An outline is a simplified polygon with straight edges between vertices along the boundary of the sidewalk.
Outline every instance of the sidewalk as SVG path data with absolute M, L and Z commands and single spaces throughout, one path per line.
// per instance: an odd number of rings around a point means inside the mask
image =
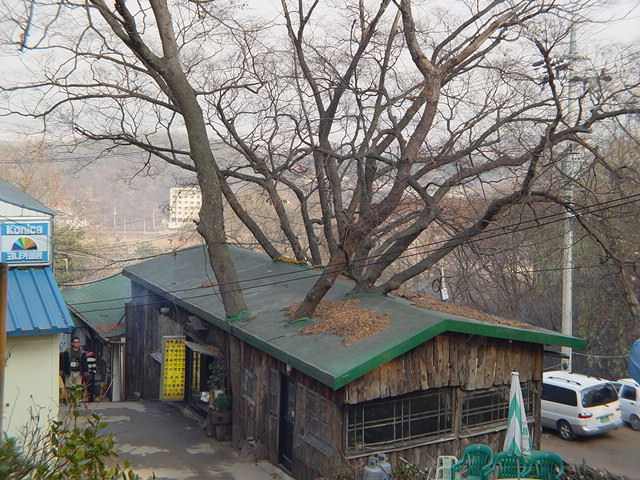
M 145 480 L 155 475 L 157 480 L 194 480 L 198 479 L 237 480 L 292 480 L 283 472 L 268 462 L 256 462 L 242 457 L 226 443 L 221 443 L 207 437 L 196 421 L 186 417 L 173 407 L 160 402 L 132 402 L 106 403 L 89 404 L 91 410 L 99 414 L 109 426 L 108 430 L 114 434 L 121 460 L 127 460 L 135 471 Z

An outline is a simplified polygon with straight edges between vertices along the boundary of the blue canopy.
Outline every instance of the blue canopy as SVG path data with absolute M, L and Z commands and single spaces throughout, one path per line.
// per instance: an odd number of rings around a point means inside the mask
M 73 327 L 73 323 L 71 317 L 50 267 L 34 267 L 32 268 L 11 268 L 9 272 L 8 293 L 9 301 L 7 331 L 8 336 L 44 335 L 70 332 Z
M 640 339 L 637 339 L 632 345 L 630 350 L 629 363 L 628 367 L 630 375 L 636 382 L 640 383 Z

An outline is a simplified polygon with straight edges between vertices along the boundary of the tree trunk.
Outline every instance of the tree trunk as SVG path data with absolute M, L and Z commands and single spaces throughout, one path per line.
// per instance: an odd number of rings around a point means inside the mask
M 183 71 L 176 56 L 167 58 L 167 82 L 181 111 L 187 131 L 191 157 L 196 166 L 198 182 L 202 193 L 202 203 L 198 231 L 206 241 L 210 264 L 214 272 L 227 316 L 235 316 L 246 312 L 247 308 L 236 271 L 227 245 L 224 221 L 221 178 L 210 144 L 202 111 L 196 96 Z
M 339 248 L 331 257 L 329 262 L 319 278 L 307 293 L 303 301 L 299 306 L 293 315 L 294 319 L 307 318 L 312 316 L 315 310 L 322 299 L 329 291 L 341 273 L 346 269 L 347 263 L 347 255 L 343 249 Z

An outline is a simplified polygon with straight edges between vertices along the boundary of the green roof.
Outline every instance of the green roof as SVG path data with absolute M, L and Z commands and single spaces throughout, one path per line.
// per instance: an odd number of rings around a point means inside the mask
M 104 339 L 122 336 L 125 332 L 125 303 L 130 301 L 130 281 L 121 274 L 118 274 L 83 286 L 63 288 L 62 293 L 66 303 L 76 320 L 78 319 L 85 323 Z
M 273 261 L 261 253 L 229 246 L 252 317 L 248 320 L 232 321 L 226 320 L 221 298 L 208 287 L 215 279 L 203 247 L 195 247 L 159 257 L 125 268 L 124 275 L 183 308 L 334 389 L 338 389 L 385 363 L 403 354 L 442 333 L 453 332 L 542 344 L 570 346 L 583 349 L 585 341 L 540 328 L 520 328 L 484 322 L 419 308 L 401 298 L 379 295 L 357 295 L 361 306 L 389 316 L 391 324 L 383 331 L 346 346 L 341 337 L 329 334 L 301 335 L 300 330 L 312 320 L 293 322 L 288 319 L 285 309 L 292 304 L 300 302 L 320 272 L 308 267 Z M 324 298 L 331 300 L 342 299 L 352 290 L 353 282 L 341 278 Z

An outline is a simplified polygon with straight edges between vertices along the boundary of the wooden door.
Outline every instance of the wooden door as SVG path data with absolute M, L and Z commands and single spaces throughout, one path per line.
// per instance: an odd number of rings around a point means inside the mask
M 289 471 L 292 471 L 293 465 L 293 447 L 295 420 L 296 394 L 296 384 L 289 379 L 289 377 L 283 375 L 281 378 L 280 415 L 279 450 L 279 460 L 281 465 Z

